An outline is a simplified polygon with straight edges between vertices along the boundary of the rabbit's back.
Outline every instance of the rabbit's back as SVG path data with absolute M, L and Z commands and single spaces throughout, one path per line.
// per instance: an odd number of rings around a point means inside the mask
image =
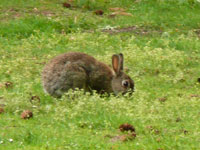
M 108 66 L 96 60 L 95 58 L 84 53 L 78 52 L 69 52 L 58 56 L 54 58 L 45 66 L 43 71 L 42 74 L 42 78 L 43 86 L 46 92 L 47 92 L 51 95 L 57 97 L 59 97 L 65 92 L 71 88 L 73 89 L 76 88 L 82 88 L 87 90 L 89 88 L 99 91 L 103 89 L 110 92 L 111 88 L 107 86 L 109 83 L 112 77 L 112 72 Z

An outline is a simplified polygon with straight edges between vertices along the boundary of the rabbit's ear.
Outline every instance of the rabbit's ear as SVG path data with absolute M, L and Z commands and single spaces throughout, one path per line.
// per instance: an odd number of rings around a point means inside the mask
M 115 54 L 112 56 L 112 65 L 114 72 L 115 70 L 116 75 L 119 75 L 120 71 L 121 66 L 120 68 L 121 64 L 120 66 L 120 56 Z
M 119 54 L 120 58 L 120 70 L 123 71 L 123 68 L 124 64 L 123 66 L 124 62 L 124 58 L 122 53 Z

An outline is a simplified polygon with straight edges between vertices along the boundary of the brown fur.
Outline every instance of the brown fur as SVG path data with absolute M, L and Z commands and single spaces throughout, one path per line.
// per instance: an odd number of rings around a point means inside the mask
M 63 93 L 67 91 L 71 88 L 73 89 L 78 88 L 82 88 L 88 91 L 93 90 L 95 90 L 100 93 L 105 92 L 109 93 L 113 92 L 112 83 L 112 79 L 115 78 L 115 75 L 111 69 L 105 64 L 96 60 L 95 58 L 84 53 L 78 52 L 67 52 L 69 53 L 62 54 L 54 58 L 45 66 L 43 71 L 42 74 L 42 80 L 44 89 L 51 95 L 56 97 L 60 97 Z

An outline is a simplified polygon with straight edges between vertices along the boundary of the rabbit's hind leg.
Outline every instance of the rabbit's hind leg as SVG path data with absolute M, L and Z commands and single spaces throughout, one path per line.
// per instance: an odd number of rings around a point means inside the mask
M 63 84 L 61 89 L 59 90 L 63 92 L 63 93 L 68 91 L 69 89 L 73 89 L 73 90 L 77 88 L 80 89 L 86 89 L 87 85 L 88 76 L 87 75 L 84 69 L 79 65 L 74 63 L 75 64 L 71 63 L 69 64 L 67 64 L 65 68 L 66 71 L 63 74 L 62 80 L 63 80 L 62 82 Z

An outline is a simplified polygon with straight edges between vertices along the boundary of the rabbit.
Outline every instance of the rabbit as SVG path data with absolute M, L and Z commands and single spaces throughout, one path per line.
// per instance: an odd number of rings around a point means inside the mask
M 123 71 L 123 65 L 124 63 L 123 54 L 114 54 L 112 57 L 112 69 L 107 65 L 97 60 L 93 57 L 81 52 L 68 52 L 63 54 L 62 54 L 53 58 L 50 62 L 46 64 L 42 72 L 42 81 L 43 87 L 45 92 L 49 93 L 51 96 L 59 98 L 66 92 L 70 89 L 83 89 L 86 91 L 90 91 L 95 90 L 99 93 L 113 93 L 117 95 L 119 93 L 126 94 L 129 90 L 131 94 L 134 90 L 134 81 L 127 75 Z

